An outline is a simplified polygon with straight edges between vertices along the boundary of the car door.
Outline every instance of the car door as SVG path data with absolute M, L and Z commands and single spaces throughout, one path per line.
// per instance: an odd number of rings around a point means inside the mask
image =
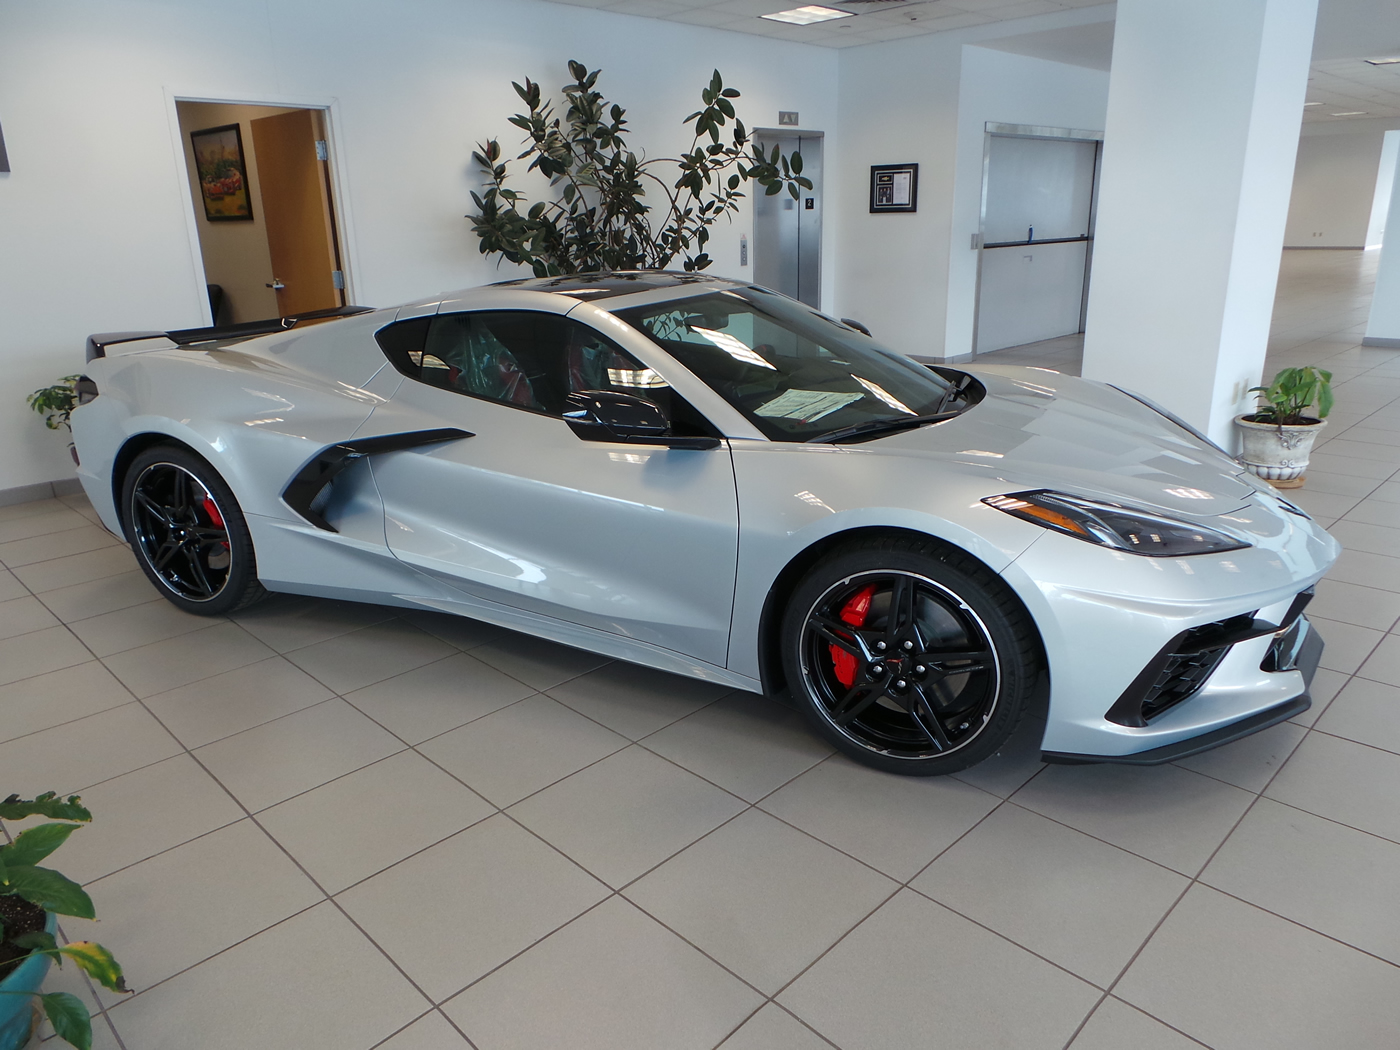
M 736 567 L 738 517 L 733 465 L 727 444 L 703 451 L 580 439 L 561 416 L 567 392 L 583 389 L 612 389 L 653 399 L 680 427 L 705 428 L 705 421 L 655 373 L 593 328 L 553 312 L 512 310 L 446 312 L 398 323 L 380 332 L 380 341 L 405 380 L 372 420 L 376 433 L 453 427 L 473 435 L 433 447 L 374 457 L 373 474 L 384 503 L 388 546 L 397 557 L 435 578 L 480 598 L 652 643 L 722 667 L 726 660 Z

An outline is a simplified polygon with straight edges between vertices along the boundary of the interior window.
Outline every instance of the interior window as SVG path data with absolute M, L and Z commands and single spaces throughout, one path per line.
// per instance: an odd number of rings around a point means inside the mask
M 568 393 L 590 390 L 614 391 L 635 395 L 656 403 L 672 421 L 675 434 L 713 434 L 713 429 L 654 372 L 593 328 L 558 315 L 525 311 L 485 311 L 443 314 L 399 322 L 380 330 L 375 337 L 396 369 L 411 379 L 466 395 L 488 399 L 532 411 L 562 417 Z

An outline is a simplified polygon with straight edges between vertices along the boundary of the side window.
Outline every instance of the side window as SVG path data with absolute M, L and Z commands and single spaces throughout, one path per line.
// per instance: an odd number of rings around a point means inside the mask
M 443 314 L 396 323 L 376 332 L 376 338 L 394 367 L 409 378 L 433 386 L 555 416 L 562 416 L 568 393 L 589 390 L 604 390 L 632 394 L 654 402 L 672 419 L 677 433 L 709 435 L 713 429 L 655 373 L 595 329 L 558 315 L 523 311 L 485 311 Z

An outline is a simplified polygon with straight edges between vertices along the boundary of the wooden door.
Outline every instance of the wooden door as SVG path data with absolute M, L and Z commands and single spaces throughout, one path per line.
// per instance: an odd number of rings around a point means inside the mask
M 280 317 L 344 305 L 343 285 L 338 250 L 320 111 L 296 110 L 250 121 L 260 183 L 260 192 Z

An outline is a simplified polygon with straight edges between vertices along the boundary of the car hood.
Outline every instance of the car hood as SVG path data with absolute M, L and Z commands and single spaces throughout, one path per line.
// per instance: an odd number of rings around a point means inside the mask
M 1047 488 L 1198 517 L 1226 514 L 1244 507 L 1259 489 L 1238 463 L 1136 400 L 1107 385 L 1043 369 L 1013 366 L 974 367 L 966 370 L 985 385 L 984 400 L 946 423 L 888 436 L 863 446 L 887 454 L 957 460 L 1005 483 L 1006 488 Z

